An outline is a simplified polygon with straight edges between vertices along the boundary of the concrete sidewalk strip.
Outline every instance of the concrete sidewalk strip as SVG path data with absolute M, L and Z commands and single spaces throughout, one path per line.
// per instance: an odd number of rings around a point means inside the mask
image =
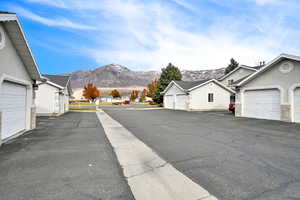
M 157 155 L 154 151 L 137 138 L 129 131 L 103 111 L 97 111 L 97 115 L 103 127 L 108 138 L 116 153 L 119 162 L 123 170 L 124 175 L 126 178 L 136 200 L 151 200 L 155 199 L 168 200 L 217 200 L 214 196 L 210 195 L 206 190 L 195 183 Z

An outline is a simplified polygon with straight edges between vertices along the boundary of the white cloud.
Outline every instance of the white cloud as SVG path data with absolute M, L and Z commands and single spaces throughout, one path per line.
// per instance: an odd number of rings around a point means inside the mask
M 27 0 L 28 2 L 37 3 L 46 4 L 52 6 L 64 8 L 67 8 L 67 4 L 68 6 L 67 2 L 64 2 L 64 0 Z
M 171 0 L 174 2 L 178 5 L 183 7 L 192 11 L 196 11 L 196 7 L 192 4 L 185 0 Z
M 270 59 L 275 55 L 262 48 L 258 45 L 250 47 L 245 44 L 240 44 L 229 36 L 217 37 L 219 36 L 213 36 L 210 38 L 204 35 L 199 35 L 181 31 L 170 27 L 169 27 L 155 35 L 157 48 L 150 50 L 140 48 L 139 51 L 133 50 L 112 50 L 108 51 L 99 49 L 90 50 L 91 56 L 100 63 L 104 61 L 107 62 L 111 62 L 112 57 L 115 61 L 113 62 L 125 63 L 138 69 L 141 66 L 147 67 L 147 69 L 153 69 L 157 70 L 171 62 L 183 69 L 203 69 L 223 67 L 228 63 L 230 58 L 234 56 L 240 62 L 248 64 L 253 64 L 262 59 Z
M 143 13 L 135 13 L 134 17 L 130 17 L 129 12 L 123 10 L 114 14 L 122 16 L 126 20 L 128 36 L 129 38 L 133 37 L 137 42 L 133 48 L 123 48 L 128 45 L 128 39 L 112 41 L 112 48 L 108 50 L 104 49 L 95 49 L 89 50 L 93 58 L 100 63 L 107 62 L 115 62 L 124 63 L 138 69 L 144 67 L 151 69 L 158 69 L 170 62 L 184 69 L 191 69 L 223 67 L 228 63 L 230 58 L 234 57 L 244 64 L 252 64 L 256 63 L 262 59 L 271 59 L 276 53 L 271 48 L 265 47 L 261 41 L 262 38 L 253 39 L 252 37 L 240 39 L 237 33 L 243 24 L 238 24 L 234 31 L 238 31 L 235 33 L 225 31 L 227 22 L 215 22 L 215 24 L 202 32 L 194 32 L 179 28 L 183 25 L 174 17 L 180 18 L 180 14 L 156 4 L 146 5 L 132 4 L 137 8 L 134 10 L 143 10 Z M 144 16 L 148 16 L 152 19 L 151 26 L 146 26 L 143 24 L 150 24 Z M 270 38 L 267 42 L 274 44 L 277 42 Z M 149 44 L 154 48 L 144 48 Z M 112 9 L 110 13 L 115 13 Z
M 100 64 L 117 63 L 138 69 L 156 69 L 166 66 L 169 61 L 183 69 L 202 69 L 222 67 L 226 66 L 232 56 L 242 64 L 252 65 L 262 60 L 269 60 L 283 52 L 299 52 L 300 46 L 296 42 L 300 31 L 286 25 L 285 16 L 281 8 L 270 10 L 255 8 L 251 9 L 251 13 L 240 13 L 231 17 L 221 15 L 209 16 L 209 22 L 204 26 L 197 23 L 193 24 L 185 20 L 187 14 L 159 0 L 150 1 L 124 0 L 101 0 L 100 4 L 98 0 L 81 0 L 73 1 L 71 5 L 68 0 L 27 0 L 61 8 L 76 12 L 80 11 L 80 19 L 85 20 L 91 24 L 105 23 L 110 27 L 109 32 L 105 35 L 107 39 L 103 41 L 102 35 L 97 36 L 97 30 L 92 38 L 95 42 L 95 46 L 82 48 L 82 52 L 90 57 Z M 25 16 L 49 25 L 57 25 L 59 20 L 49 20 L 26 12 Z M 197 7 L 180 0 L 172 0 L 179 5 L 189 9 L 197 9 Z M 269 3 L 276 3 L 281 0 L 247 0 L 262 5 Z M 237 0 L 225 0 L 232 3 Z M 74 26 L 70 20 L 67 24 Z M 199 14 L 199 21 L 203 18 Z
M 250 0 L 253 1 L 257 4 L 259 5 L 272 4 L 282 2 L 282 0 Z
M 63 17 L 57 18 L 48 18 L 40 16 L 30 11 L 20 7 L 14 7 L 14 11 L 18 13 L 18 15 L 20 15 L 24 17 L 43 24 L 49 26 L 53 26 L 69 28 L 75 29 L 88 30 L 92 30 L 96 28 L 94 27 L 76 23 L 68 19 Z

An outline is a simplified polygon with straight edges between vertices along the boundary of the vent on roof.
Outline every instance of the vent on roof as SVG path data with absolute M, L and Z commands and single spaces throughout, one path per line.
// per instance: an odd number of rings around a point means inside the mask
M 265 65 L 265 61 L 261 61 L 259 64 L 260 68 L 261 67 Z

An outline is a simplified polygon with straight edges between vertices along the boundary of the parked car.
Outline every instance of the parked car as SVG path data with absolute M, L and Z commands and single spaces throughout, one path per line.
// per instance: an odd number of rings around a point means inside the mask
M 231 103 L 230 105 L 229 103 L 229 111 L 231 111 L 234 115 L 235 111 L 235 103 Z
M 129 100 L 125 100 L 124 103 L 126 105 L 130 104 L 130 101 Z

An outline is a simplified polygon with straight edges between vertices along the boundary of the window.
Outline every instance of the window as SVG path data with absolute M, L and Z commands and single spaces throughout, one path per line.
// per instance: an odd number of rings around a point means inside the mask
M 208 102 L 213 102 L 214 100 L 214 94 L 213 93 L 209 93 L 208 96 Z

